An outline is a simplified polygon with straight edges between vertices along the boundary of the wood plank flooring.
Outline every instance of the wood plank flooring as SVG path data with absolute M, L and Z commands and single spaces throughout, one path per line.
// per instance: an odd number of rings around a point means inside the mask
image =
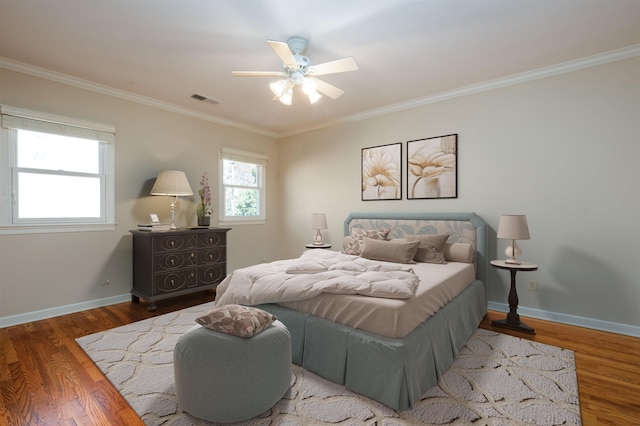
M 75 338 L 205 302 L 214 300 L 215 292 L 206 292 L 158 303 L 158 310 L 149 313 L 144 302 L 139 304 L 123 303 L 30 323 L 0 329 L 0 424 L 16 425 L 142 425 L 142 421 L 75 342 Z M 575 352 L 583 425 L 640 425 L 640 338 L 636 338 L 533 319 L 521 318 L 537 331 L 535 336 L 499 329 L 494 330 L 528 339 L 570 349 Z M 492 329 L 490 320 L 503 318 L 506 314 L 490 311 L 481 324 L 481 328 Z

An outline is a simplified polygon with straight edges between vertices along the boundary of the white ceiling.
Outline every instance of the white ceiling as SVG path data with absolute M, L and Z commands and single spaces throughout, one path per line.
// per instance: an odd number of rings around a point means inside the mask
M 386 109 L 397 108 L 466 87 L 618 49 L 640 47 L 640 0 L 222 0 L 0 0 L 0 66 L 17 69 L 36 67 L 116 90 L 120 93 L 129 93 L 224 123 L 274 135 L 293 134 Z M 248 78 L 231 76 L 231 70 L 280 70 L 280 62 L 265 40 L 285 41 L 294 34 L 310 40 L 306 55 L 316 64 L 353 55 L 359 66 L 359 71 L 323 76 L 323 80 L 344 90 L 346 94 L 334 101 L 326 96 L 313 105 L 296 93 L 292 107 L 274 102 L 268 84 L 274 77 Z M 219 101 L 218 105 L 189 98 L 194 92 Z

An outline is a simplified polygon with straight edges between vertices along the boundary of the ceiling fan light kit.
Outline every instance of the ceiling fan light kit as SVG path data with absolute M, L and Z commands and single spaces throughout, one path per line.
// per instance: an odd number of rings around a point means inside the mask
M 270 83 L 269 87 L 274 95 L 274 99 L 285 105 L 292 105 L 293 97 L 293 87 L 301 86 L 302 91 L 308 98 L 310 103 L 314 104 L 322 97 L 321 93 L 335 100 L 345 92 L 340 89 L 314 77 L 316 76 L 343 72 L 356 71 L 358 67 L 354 59 L 350 57 L 324 63 L 313 66 L 311 61 L 305 56 L 301 56 L 309 44 L 303 37 L 295 36 L 289 38 L 287 43 L 275 41 L 267 41 L 282 62 L 282 71 L 277 72 L 265 71 L 233 71 L 232 74 L 236 76 L 280 76 L 284 78 Z

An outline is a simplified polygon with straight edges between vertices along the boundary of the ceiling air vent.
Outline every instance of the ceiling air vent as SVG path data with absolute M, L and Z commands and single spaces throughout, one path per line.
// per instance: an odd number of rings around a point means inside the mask
M 191 98 L 196 100 L 209 103 L 214 105 L 218 105 L 220 102 L 214 99 L 195 93 L 191 95 Z

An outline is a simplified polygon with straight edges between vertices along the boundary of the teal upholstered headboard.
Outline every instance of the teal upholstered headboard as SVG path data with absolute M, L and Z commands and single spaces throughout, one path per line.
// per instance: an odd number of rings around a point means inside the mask
M 401 238 L 405 235 L 438 234 L 449 233 L 448 243 L 462 242 L 473 244 L 475 252 L 476 275 L 486 286 L 488 270 L 488 225 L 484 220 L 474 213 L 399 213 L 395 212 L 389 213 L 366 213 L 356 212 L 350 214 L 344 221 L 344 235 L 349 236 L 352 228 L 377 229 L 390 229 L 389 238 Z

